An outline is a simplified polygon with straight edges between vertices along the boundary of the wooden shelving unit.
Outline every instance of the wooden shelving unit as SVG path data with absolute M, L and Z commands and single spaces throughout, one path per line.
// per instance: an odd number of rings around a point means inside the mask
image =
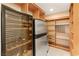
M 65 27 L 65 25 L 69 26 L 69 17 L 65 18 L 67 17 L 63 18 L 64 17 L 60 18 L 62 19 L 50 20 L 45 21 L 47 22 L 48 32 L 48 38 L 49 46 L 53 46 L 59 48 L 61 47 L 61 49 L 66 49 L 68 52 L 70 48 L 69 49 L 69 45 L 67 46 L 66 47 L 63 43 L 62 44 L 63 40 L 67 39 L 66 41 L 70 42 L 69 41 L 67 38 L 66 37 L 70 38 L 69 37 L 68 35 L 70 34 L 68 33 L 61 31 L 65 29 L 63 28 L 61 28 L 59 26 L 64 27 Z M 58 44 L 58 39 L 60 42 Z M 59 32 L 59 27 L 60 29 L 60 30 Z M 62 38 L 59 37 L 63 36 L 62 37 Z M 67 30 L 66 29 L 66 31 L 67 31 Z M 59 36 L 58 37 L 58 35 L 59 35 Z M 65 36 L 65 37 L 64 38 L 64 36 Z
M 33 41 L 30 40 L 26 42 L 21 44 L 17 45 L 16 46 L 6 50 L 6 51 L 10 51 L 20 47 L 28 44 Z
M 45 13 L 39 6 L 34 3 L 15 3 L 22 8 L 20 9 L 25 13 L 27 13 L 33 15 L 34 18 L 39 19 L 44 19 L 45 15 Z
M 33 54 L 33 29 L 34 31 L 33 26 L 33 17 L 32 16 L 25 13 L 20 12 L 10 8 L 6 6 L 2 5 L 2 15 L 5 15 L 3 16 L 2 17 L 2 39 L 1 37 L 2 40 L 1 45 L 2 43 L 1 50 L 2 48 L 1 53 L 1 55 L 4 56 L 32 56 Z M 25 4 L 21 5 L 21 6 L 25 6 L 23 5 Z M 26 7 L 25 9 L 27 9 Z

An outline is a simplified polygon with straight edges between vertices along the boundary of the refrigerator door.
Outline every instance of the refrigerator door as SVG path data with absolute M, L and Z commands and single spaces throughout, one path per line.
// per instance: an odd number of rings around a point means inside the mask
M 39 38 L 35 39 L 36 51 L 36 56 L 46 56 L 47 54 L 48 49 L 48 45 L 47 36 L 45 36 L 47 35 L 43 36 Z
M 47 33 L 47 31 L 46 26 L 44 21 L 39 20 L 35 20 L 35 34 Z
M 45 22 L 44 21 L 36 20 L 35 21 L 35 44 L 36 50 L 35 48 L 36 52 L 36 56 L 46 56 L 47 55 L 48 47 L 47 34 L 47 30 L 45 24 Z

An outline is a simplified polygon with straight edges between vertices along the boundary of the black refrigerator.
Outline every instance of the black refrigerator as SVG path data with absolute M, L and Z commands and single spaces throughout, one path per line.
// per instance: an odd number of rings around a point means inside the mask
M 4 56 L 33 56 L 34 54 L 34 20 L 32 16 L 21 12 L 15 10 L 6 6 L 2 5 L 1 6 L 1 55 Z

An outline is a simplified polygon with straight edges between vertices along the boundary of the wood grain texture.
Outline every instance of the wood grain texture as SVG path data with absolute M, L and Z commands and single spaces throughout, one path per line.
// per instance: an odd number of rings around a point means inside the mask
M 71 54 L 77 56 L 79 55 L 79 31 L 78 33 L 79 29 L 79 3 L 73 3 L 73 4 L 70 11 L 71 18 L 70 16 L 71 28 L 71 46 L 70 44 L 71 48 Z

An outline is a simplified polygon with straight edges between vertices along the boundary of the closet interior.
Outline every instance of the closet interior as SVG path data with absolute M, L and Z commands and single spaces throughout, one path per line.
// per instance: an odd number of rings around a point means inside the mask
M 61 19 L 59 19 L 51 20 L 47 21 L 48 31 L 48 40 L 49 46 L 53 46 L 59 48 L 67 50 L 69 50 L 69 17 Z
M 14 4 L 9 4 L 9 6 L 6 4 L 1 4 L 1 55 L 4 56 L 35 56 L 35 52 L 38 56 L 37 52 L 38 53 L 42 55 L 47 55 L 49 51 L 49 50 L 53 49 L 51 50 L 53 51 L 54 48 L 59 49 L 65 51 L 69 53 L 69 55 L 79 55 L 79 43 L 78 45 L 79 39 L 78 40 L 79 36 L 79 32 L 78 34 L 79 26 L 79 19 L 78 21 L 79 17 L 78 14 L 79 8 L 79 4 L 74 3 L 69 5 L 71 6 L 69 7 L 70 6 L 66 6 L 70 8 L 70 9 L 66 9 L 68 10 L 63 12 L 63 11 L 58 13 L 58 12 L 55 10 L 53 10 L 57 12 L 57 13 L 52 13 L 54 12 L 46 11 L 48 10 L 47 6 L 45 5 L 49 5 L 51 4 L 33 3 L 12 3 Z M 10 8 L 11 6 L 16 7 L 14 6 L 18 6 L 17 10 L 14 8 Z M 54 5 L 58 5 L 52 3 L 52 9 Z M 46 9 L 44 8 L 44 11 L 42 7 L 46 7 Z M 65 3 L 61 5 L 67 5 Z M 56 52 L 52 52 L 50 52 L 54 54 Z M 60 9 L 56 9 L 59 11 L 60 11 Z M 49 14 L 46 13 L 50 12 L 49 13 Z M 57 4 L 60 5 L 62 4 Z M 57 7 L 59 6 L 54 6 Z M 41 51 L 43 52 L 38 52 Z M 62 7 L 64 6 L 60 6 Z M 42 41 L 42 45 L 41 43 Z M 19 9 L 21 10 L 18 10 Z

